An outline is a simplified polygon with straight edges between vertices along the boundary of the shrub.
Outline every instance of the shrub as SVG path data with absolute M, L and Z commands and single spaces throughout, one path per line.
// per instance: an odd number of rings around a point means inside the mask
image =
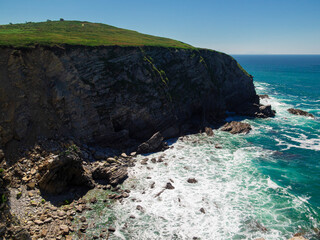
M 73 144 L 70 146 L 64 151 L 59 154 L 61 156 L 66 156 L 72 154 L 76 154 L 80 153 L 80 151 L 79 147 L 74 144 Z
M 60 21 L 64 21 L 64 19 L 62 18 L 60 18 Z
M 2 194 L 0 201 L 1 204 L 7 202 L 7 199 L 5 195 L 6 194 Z

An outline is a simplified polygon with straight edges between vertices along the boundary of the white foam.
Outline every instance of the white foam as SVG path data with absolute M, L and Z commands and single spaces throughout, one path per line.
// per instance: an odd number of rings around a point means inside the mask
M 269 178 L 267 180 L 267 184 L 269 188 L 276 189 L 281 187 L 278 185 Z
M 268 239 L 288 239 L 299 230 L 299 226 L 306 226 L 306 221 L 302 219 L 307 217 L 314 226 L 318 226 L 316 215 L 309 206 L 308 196 L 295 196 L 290 193 L 291 186 L 283 188 L 268 176 L 263 175 L 254 164 L 256 159 L 272 162 L 276 160 L 272 157 L 273 151 L 252 146 L 244 139 L 271 131 L 277 132 L 277 137 L 273 137 L 278 146 L 284 146 L 283 152 L 293 147 L 320 151 L 320 131 L 317 124 L 312 120 L 289 114 L 287 109 L 295 106 L 286 103 L 289 99 L 296 96 L 286 96 L 281 100 L 281 95 L 273 91 L 274 95 L 270 95 L 269 99 L 261 99 L 261 103 L 266 105 L 271 104 L 277 113 L 275 118 L 259 120 L 247 120 L 253 128 L 249 135 L 234 136 L 224 132 L 215 131 L 215 138 L 208 137 L 204 134 L 189 135 L 181 138 L 171 146 L 175 147 L 164 152 L 164 162 L 152 163 L 149 159 L 154 158 L 158 159 L 163 153 L 156 153 L 148 156 L 148 165 L 142 165 L 140 161 L 146 157 L 139 155 L 136 166 L 129 169 L 129 179 L 124 183 L 124 187 L 131 190 L 130 197 L 114 205 L 112 211 L 116 219 L 114 223 L 117 230 L 109 239 L 190 239 L 197 237 L 204 239 L 253 239 L 261 237 Z M 257 89 L 262 95 L 266 90 L 271 91 L 272 85 L 265 83 L 254 82 Z M 307 134 L 302 127 L 309 122 L 314 135 Z M 175 187 L 172 191 L 164 188 L 169 181 Z M 193 184 L 187 182 L 187 178 L 196 178 L 198 182 Z M 236 116 L 229 115 L 228 120 L 239 120 Z M 106 223 L 103 217 L 96 223 Z M 221 145 L 223 149 L 216 149 L 215 144 Z M 137 210 L 138 205 L 143 206 L 143 211 Z M 200 211 L 201 207 L 205 210 L 205 215 Z M 136 219 L 131 219 L 129 215 L 134 215 Z M 263 231 L 263 225 L 269 231 Z M 154 181 L 154 188 L 150 188 Z
M 302 208 L 304 202 L 287 193 L 287 190 L 279 186 L 268 177 L 261 174 L 252 164 L 252 159 L 260 157 L 267 152 L 255 147 L 236 147 L 243 146 L 243 139 L 238 136 L 231 136 L 227 133 L 215 132 L 215 138 L 208 138 L 201 134 L 189 136 L 176 142 L 173 149 L 165 151 L 165 158 L 163 163 L 153 163 L 149 162 L 147 166 L 138 163 L 134 168 L 130 169 L 130 179 L 124 185 L 131 190 L 130 198 L 114 206 L 117 228 L 122 230 L 116 233 L 117 237 L 123 239 L 191 239 L 196 236 L 205 239 L 254 239 L 260 237 L 267 239 L 287 239 L 289 230 L 294 231 L 290 218 L 278 209 L 286 209 L 290 212 L 294 208 Z M 160 196 L 154 197 L 162 191 L 167 182 L 171 182 L 175 189 L 171 190 L 166 189 Z M 277 197 L 282 196 L 286 204 L 274 201 L 273 196 Z M 196 178 L 198 182 L 193 184 L 187 182 L 187 178 Z M 154 153 L 147 158 L 157 158 L 163 153 Z M 222 144 L 224 149 L 214 149 L 216 143 Z M 136 209 L 137 205 L 143 206 L 144 213 Z M 132 220 L 128 217 L 134 214 L 137 218 Z M 150 189 L 151 183 L 155 181 L 155 187 Z M 269 230 L 265 232 L 261 226 L 265 226 Z M 200 212 L 201 207 L 205 209 L 205 214 Z M 139 155 L 138 162 L 145 157 Z
M 299 144 L 292 144 L 283 140 L 276 139 L 277 142 L 278 140 L 278 144 L 277 145 L 281 146 L 285 146 L 287 147 L 283 150 L 287 150 L 291 148 L 296 148 L 307 149 L 311 150 L 320 151 L 320 138 L 309 138 L 305 135 L 303 134 L 299 134 L 299 137 L 295 137 L 285 134 L 282 135 L 284 136 L 290 140 Z

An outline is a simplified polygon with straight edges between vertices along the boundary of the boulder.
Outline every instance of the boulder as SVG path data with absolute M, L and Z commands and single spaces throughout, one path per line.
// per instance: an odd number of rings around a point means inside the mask
M 66 190 L 72 186 L 85 186 L 91 188 L 95 187 L 90 175 L 84 168 L 82 164 L 82 160 L 77 153 L 73 152 L 64 152 L 64 153 L 55 158 L 51 162 L 47 162 L 47 165 L 42 168 L 47 170 L 42 175 L 38 184 L 41 191 L 53 194 L 58 194 Z
M 165 187 L 165 189 L 167 189 L 171 190 L 175 188 L 170 182 L 168 182 Z
M 205 127 L 205 132 L 207 135 L 208 136 L 214 136 L 214 134 L 212 128 L 208 127 Z
M 293 237 L 288 240 L 308 240 L 302 236 L 295 236 L 297 237 Z
M 259 111 L 255 116 L 259 118 L 261 118 L 274 117 L 276 112 L 273 109 L 272 111 L 271 105 L 260 105 L 259 107 Z
M 238 107 L 237 111 L 235 111 L 239 114 L 248 116 L 252 117 L 263 118 L 274 117 L 276 112 L 273 109 L 272 111 L 271 105 L 265 105 L 254 103 L 252 104 L 244 104 Z
M 233 134 L 237 134 L 242 133 L 247 134 L 252 129 L 250 125 L 251 124 L 241 122 L 233 121 L 232 122 L 226 123 L 226 124 L 222 126 L 220 130 L 225 131 L 227 131 Z
M 27 188 L 27 190 L 31 190 L 35 189 L 36 183 L 35 182 L 31 182 L 26 184 Z
M 167 144 L 163 142 L 163 138 L 164 139 L 160 132 L 156 132 L 151 138 L 145 142 L 139 145 L 138 148 L 137 153 L 141 154 L 142 153 L 146 153 L 155 152 L 161 150 L 163 150 L 167 148 Z
M 92 172 L 92 176 L 94 180 L 103 180 L 105 184 L 109 184 L 113 186 L 115 186 L 124 182 L 128 177 L 128 171 L 127 167 L 121 166 L 116 167 L 112 167 L 98 166 Z
M 61 226 L 60 224 L 60 229 L 63 235 L 67 235 L 69 232 L 69 227 L 66 225 L 62 224 Z
M 197 183 L 198 181 L 194 178 L 190 178 L 186 181 L 189 183 Z
M 269 99 L 270 98 L 269 95 L 265 94 L 261 94 L 263 95 L 258 95 L 260 99 Z
M 289 113 L 296 115 L 306 116 L 308 117 L 315 118 L 313 114 L 307 112 L 300 109 L 297 109 L 291 108 L 287 110 Z

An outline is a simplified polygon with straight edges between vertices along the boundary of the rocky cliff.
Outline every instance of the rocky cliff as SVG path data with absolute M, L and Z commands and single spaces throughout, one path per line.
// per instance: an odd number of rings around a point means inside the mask
M 90 47 L 80 46 L 46 47 L 37 46 L 32 48 L 0 48 L 0 104 L 1 108 L 0 123 L 0 148 L 11 149 L 19 143 L 32 143 L 40 136 L 49 138 L 70 137 L 82 142 L 122 148 L 142 142 L 159 130 L 166 138 L 176 136 L 195 126 L 200 126 L 204 122 L 213 122 L 223 118 L 226 111 L 246 112 L 247 106 L 260 103 L 254 88 L 252 77 L 245 72 L 232 57 L 215 51 L 200 49 L 184 49 L 153 47 Z

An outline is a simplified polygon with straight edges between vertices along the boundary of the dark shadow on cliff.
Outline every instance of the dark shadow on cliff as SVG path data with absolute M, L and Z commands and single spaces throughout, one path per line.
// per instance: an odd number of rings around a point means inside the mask
M 40 191 L 41 197 L 52 204 L 53 205 L 58 207 L 63 205 L 67 205 L 73 202 L 73 201 L 81 199 L 84 195 L 85 196 L 90 189 L 91 188 L 86 187 L 76 186 L 77 187 L 67 189 L 67 190 L 61 193 L 57 194 L 50 194 L 46 192 L 42 191 Z

